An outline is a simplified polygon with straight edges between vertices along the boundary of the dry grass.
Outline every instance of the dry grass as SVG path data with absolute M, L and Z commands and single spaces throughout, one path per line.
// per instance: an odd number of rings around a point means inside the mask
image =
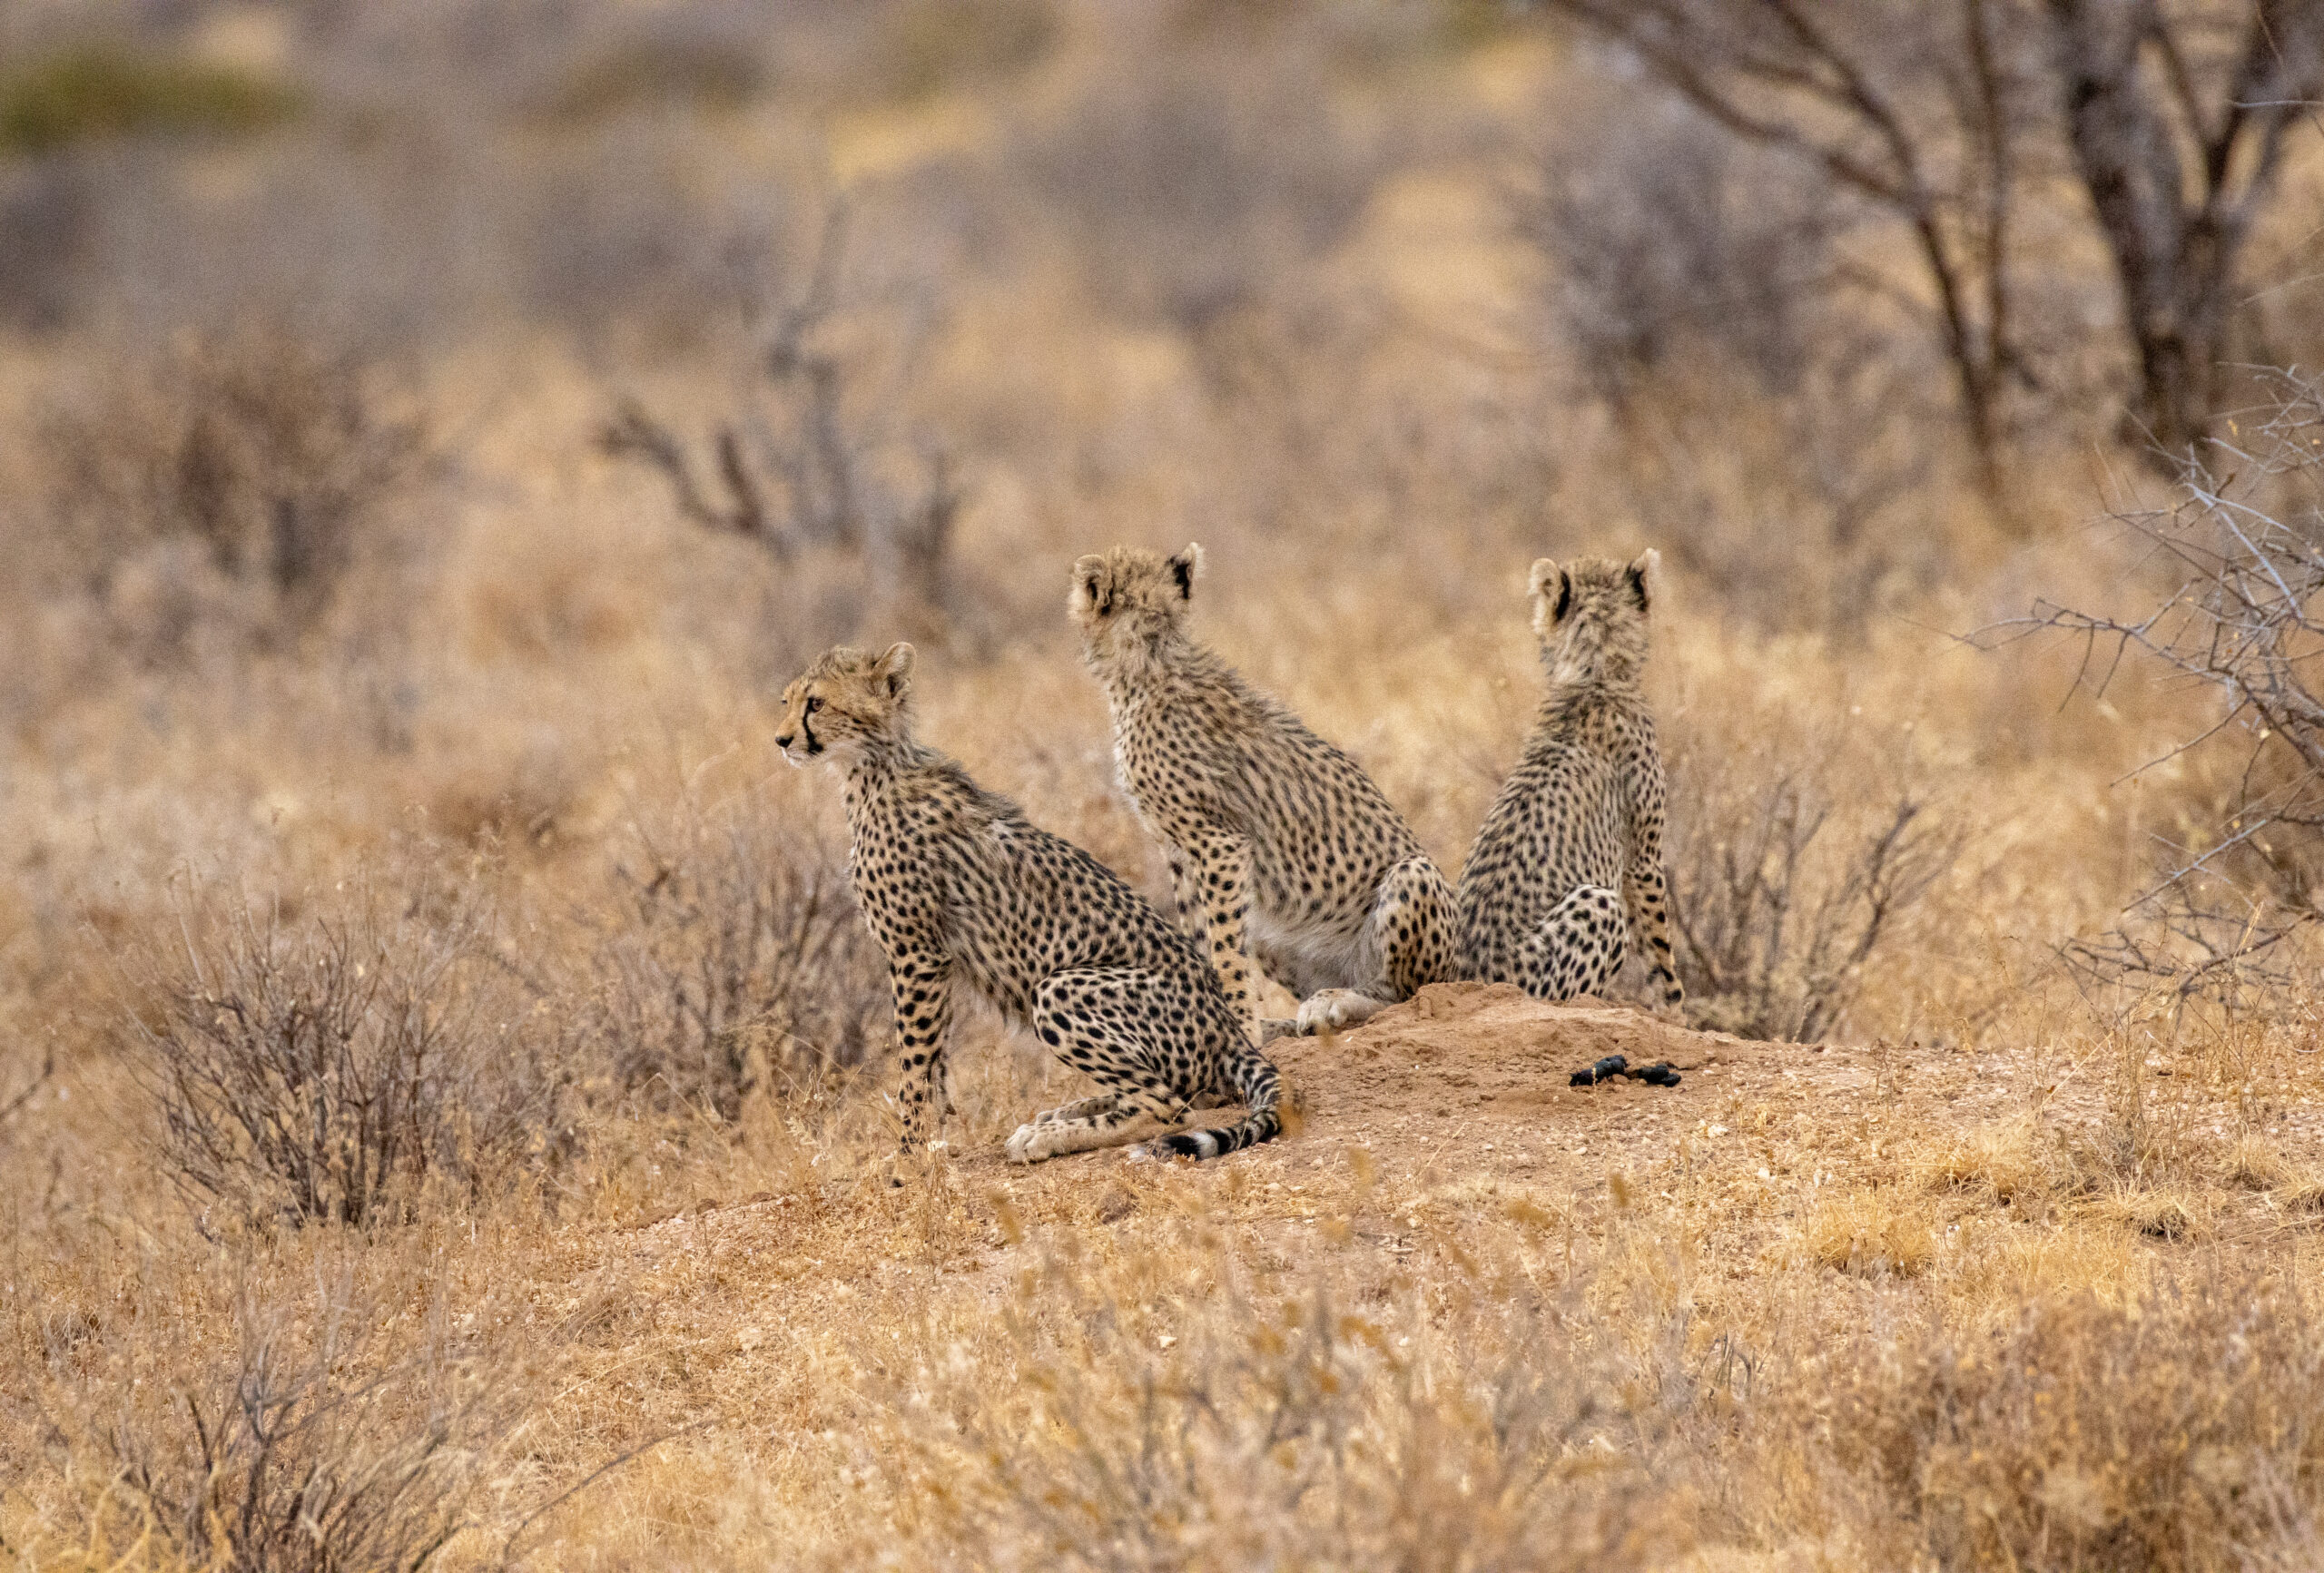
M 2200 752 L 2131 775 L 2202 723 L 2200 698 L 2132 679 L 2075 697 L 2075 650 L 1976 651 L 1947 637 L 2030 603 L 2139 605 L 2138 576 L 2076 528 L 2100 505 L 2083 467 L 2028 436 L 2006 521 L 1964 484 L 1962 457 L 1865 389 L 1920 374 L 1848 307 L 1736 328 L 1758 377 L 1571 339 L 1558 267 L 1506 200 L 1592 140 L 1536 135 L 1578 75 L 1565 48 L 1483 7 L 994 7 L 1013 44 L 959 58 L 939 6 L 823 7 L 769 48 L 757 11 L 702 3 L 550 45 L 482 19 L 466 48 L 395 5 L 347 29 L 227 40 L 322 88 L 295 128 L 241 144 L 103 151 L 40 176 L 89 215 L 43 336 L 1 343 L 0 838 L 0 1545 L 25 1568 L 1139 1567 L 2294 1568 L 2313 1560 L 2324 1403 L 2324 1077 L 2309 998 L 2244 1014 L 2076 991 L 2055 947 L 2111 922 L 2236 763 Z M 1074 1079 L 969 1011 L 945 1151 L 895 1189 L 879 966 L 844 893 L 837 791 L 773 749 L 773 696 L 806 645 L 836 635 L 923 637 L 922 732 L 1150 891 L 1164 873 L 1114 782 L 1103 700 L 1078 664 L 1059 604 L 1079 551 L 1197 539 L 1211 554 L 1198 618 L 1217 647 L 1364 762 L 1449 870 L 1514 756 L 1541 686 L 1522 588 L 1533 555 L 1666 551 L 1649 680 L 1676 776 L 1675 882 L 1733 981 L 1705 1018 L 1831 1045 L 1699 1041 L 1680 1089 L 1579 1090 L 1496 1041 L 1403 1065 L 1361 1034 L 1295 1050 L 1310 1116 L 1290 1139 L 1209 1167 L 999 1164 L 998 1140 Z M 869 542 L 773 550 L 681 517 L 662 476 L 592 446 L 626 396 L 685 434 L 748 431 L 766 377 L 732 281 L 795 303 L 834 182 L 858 227 L 846 290 L 794 352 L 849 372 L 753 452 L 771 498 L 828 415 L 863 486 L 916 497 L 939 451 L 959 465 L 941 618 L 888 629 Z M 1907 802 L 1929 834 L 1871 933 L 1863 855 Z M 438 62 L 448 131 L 341 107 Z M 218 329 L 216 305 L 256 293 L 286 307 L 266 338 Z M 175 361 L 119 348 L 153 323 L 205 323 Z M 2058 301 L 2103 300 L 2107 281 L 2059 264 Z
M 1811 1216 L 1806 1227 L 1806 1250 L 1812 1262 L 1861 1277 L 1886 1274 L 1909 1278 L 1926 1272 L 1935 1260 L 1935 1215 L 1928 1209 L 1900 1203 L 1894 1194 L 1874 1190 L 1823 1204 Z

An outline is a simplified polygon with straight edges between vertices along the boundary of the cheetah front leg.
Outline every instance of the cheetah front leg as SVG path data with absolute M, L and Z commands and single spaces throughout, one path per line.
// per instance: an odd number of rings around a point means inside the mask
M 1203 831 L 1188 837 L 1169 857 L 1181 917 L 1205 945 L 1228 1005 L 1256 1042 L 1260 1036 L 1253 965 L 1246 946 L 1253 854 L 1248 840 L 1225 831 Z
M 1362 1023 L 1384 1007 L 1408 998 L 1427 984 L 1455 977 L 1456 900 L 1451 887 L 1430 858 L 1416 856 L 1396 864 L 1380 884 L 1359 950 L 1360 957 L 1374 959 L 1376 976 L 1363 988 L 1323 990 L 1302 1003 L 1297 1018 L 1298 1031 L 1343 1030 Z
M 934 1120 L 950 1108 L 949 1085 L 942 1061 L 951 1012 L 951 981 L 950 959 L 929 951 L 906 952 L 891 959 L 890 975 L 898 1047 L 903 1076 L 898 1097 L 902 1118 L 902 1150 L 911 1154 L 924 1145 Z
M 1563 1000 L 1600 990 L 1618 974 L 1624 959 L 1626 926 L 1621 899 L 1616 892 L 1602 886 L 1581 885 L 1567 895 L 1526 937 L 1519 952 L 1516 980 L 1528 995 L 1549 1000 Z
M 1668 909 L 1667 875 L 1660 858 L 1659 825 L 1641 830 L 1624 872 L 1624 894 L 1630 919 L 1632 937 L 1650 968 L 1649 983 L 1657 991 L 1662 1009 L 1675 1012 L 1682 1006 L 1686 992 L 1676 972 Z

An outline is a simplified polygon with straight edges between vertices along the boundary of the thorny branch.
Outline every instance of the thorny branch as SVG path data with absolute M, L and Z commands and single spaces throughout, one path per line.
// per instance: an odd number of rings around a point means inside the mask
M 2324 381 L 2289 372 L 2274 374 L 2275 405 L 2245 446 L 2219 448 L 2236 467 L 2223 477 L 2191 461 L 2172 506 L 2120 513 L 2115 519 L 2170 586 L 2151 611 L 2111 615 L 2038 601 L 2029 615 L 1988 627 L 1974 638 L 1987 647 L 2037 634 L 2066 634 L 2085 644 L 2076 686 L 2102 695 L 2131 660 L 2211 692 L 2216 709 L 2196 734 L 2148 762 L 2148 771 L 2226 732 L 2241 733 L 2251 750 L 2203 844 L 2184 846 L 2158 838 L 2163 870 L 2115 930 L 2066 946 L 2068 965 L 2103 982 L 2132 977 L 2168 982 L 2181 996 L 2216 995 L 2282 981 L 2283 940 L 2323 914 L 2317 894 L 2324 880 L 2324 692 L 2316 680 L 2324 648 L 2324 618 L 2317 611 L 2324 572 Z M 2102 675 L 2093 673 L 2100 652 L 2110 653 Z

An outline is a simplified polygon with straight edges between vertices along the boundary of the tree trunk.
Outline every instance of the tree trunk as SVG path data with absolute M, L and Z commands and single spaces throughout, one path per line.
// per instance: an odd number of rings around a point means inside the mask
M 2201 435 L 2210 408 L 2209 375 L 2219 344 L 2198 337 L 2202 322 L 2188 320 L 2182 309 L 2189 292 L 2183 241 L 2183 181 L 2175 141 L 2140 77 L 2140 47 L 2157 21 L 2152 0 L 2050 0 L 2067 131 L 2077 170 L 2089 194 L 2114 263 L 2126 328 L 2139 358 L 2139 387 L 2130 417 L 2152 443 L 2175 457 Z
M 2155 0 L 2047 0 L 2069 142 L 2113 260 L 2129 335 L 2139 357 L 2139 385 L 2127 417 L 2169 469 L 2206 440 L 2220 406 L 2237 268 L 2253 214 L 2272 190 L 2284 132 L 2324 74 L 2324 7 L 2315 0 L 2258 0 L 2248 11 L 2240 51 L 2212 103 L 2202 103 L 2181 39 Z

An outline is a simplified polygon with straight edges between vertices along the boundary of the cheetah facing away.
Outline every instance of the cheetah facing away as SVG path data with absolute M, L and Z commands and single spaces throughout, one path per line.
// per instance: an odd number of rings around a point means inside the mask
M 944 1100 L 944 1058 L 954 986 L 964 982 L 1102 1086 L 1099 1095 L 1039 1114 L 1008 1140 L 1008 1156 L 1021 1163 L 1134 1140 L 1179 1121 L 1189 1106 L 1245 1102 L 1247 1116 L 1222 1130 L 1173 1133 L 1157 1145 L 1165 1151 L 1206 1159 L 1277 1136 L 1278 1073 L 1250 1043 L 1195 944 L 1111 871 L 1080 849 L 1032 825 L 1013 801 L 979 787 L 960 764 L 914 739 L 911 723 L 911 645 L 898 644 L 878 656 L 842 646 L 826 653 L 787 688 L 777 744 L 794 766 L 820 759 L 841 771 L 851 839 L 850 876 L 870 927 L 888 958 L 903 1082 L 901 1096 L 906 1151 L 919 1149 Z
M 1068 608 L 1081 634 L 1086 662 L 1108 693 L 1122 787 L 1166 851 L 1183 920 L 1206 943 L 1229 1002 L 1262 1042 L 1284 1031 L 1349 1027 L 1452 973 L 1456 955 L 1452 892 L 1408 826 L 1360 767 L 1191 638 L 1187 623 L 1202 551 L 1196 545 L 1171 557 L 1126 546 L 1078 560 Z M 1252 961 L 1302 998 L 1296 1023 L 1257 1020 Z
M 1660 846 L 1666 784 L 1654 725 L 1639 682 L 1648 651 L 1648 607 L 1659 555 L 1650 549 L 1630 565 L 1588 558 L 1561 566 L 1546 557 L 1533 564 L 1528 584 L 1549 686 L 1520 761 L 1482 822 L 1457 890 L 1462 963 L 1470 977 L 1484 981 L 1512 981 L 1535 997 L 1560 1000 L 1600 989 L 1618 973 L 1625 956 L 1625 918 L 1648 959 L 1664 1007 L 1675 1009 L 1684 998 L 1673 965 Z

